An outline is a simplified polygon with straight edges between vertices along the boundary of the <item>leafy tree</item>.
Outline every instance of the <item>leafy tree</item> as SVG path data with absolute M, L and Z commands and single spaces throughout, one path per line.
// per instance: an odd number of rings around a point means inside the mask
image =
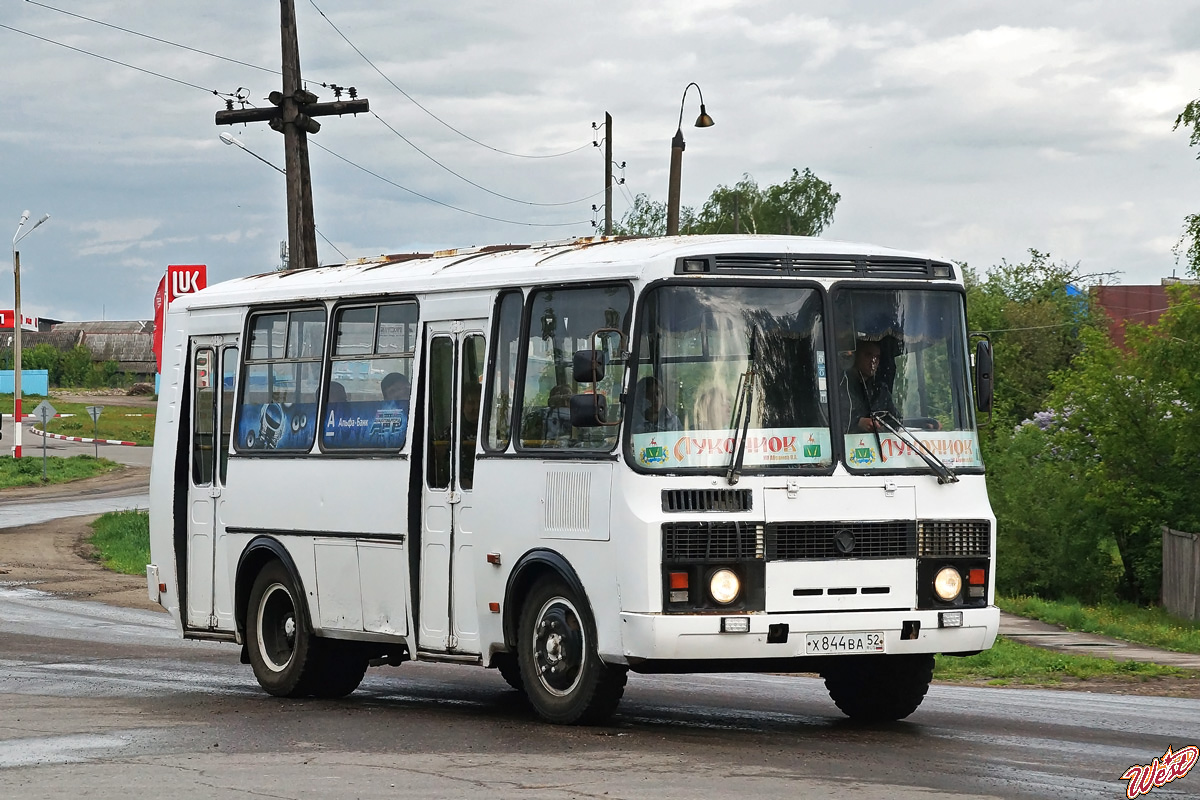
M 1013 263 L 1003 260 L 989 272 L 986 281 L 981 280 L 976 272 L 966 267 L 968 315 L 972 330 L 989 332 L 995 353 L 996 414 L 1000 423 L 1006 426 L 1014 425 L 1047 408 L 1046 402 L 1053 385 L 1051 375 L 1068 367 L 1082 349 L 1080 332 L 1085 329 L 1103 330 L 1107 324 L 1105 314 L 1090 302 L 1086 293 L 1089 286 L 1110 276 L 1084 273 L 1078 264 L 1054 263 L 1049 254 L 1030 248 L 1028 261 Z M 1067 287 L 1076 287 L 1080 293 L 1072 293 Z
M 1183 233 L 1175 249 L 1177 258 L 1181 256 L 1185 259 L 1188 272 L 1195 277 L 1200 277 L 1200 214 L 1192 214 L 1185 217 Z M 1190 145 L 1194 147 L 1200 145 L 1200 98 L 1190 101 L 1177 117 L 1173 129 L 1177 130 L 1182 126 L 1190 131 Z
M 688 234 L 745 233 L 802 235 L 816 236 L 831 223 L 840 195 L 833 191 L 831 184 L 822 180 L 806 168 L 802 173 L 794 168 L 790 177 L 781 184 L 760 188 L 752 176 L 747 174 L 732 187 L 721 185 L 714 189 L 699 212 L 690 207 L 682 207 L 680 213 L 680 230 Z M 654 201 L 646 194 L 637 194 L 633 205 L 614 226 L 615 233 L 627 235 L 663 235 L 666 230 L 666 203 Z

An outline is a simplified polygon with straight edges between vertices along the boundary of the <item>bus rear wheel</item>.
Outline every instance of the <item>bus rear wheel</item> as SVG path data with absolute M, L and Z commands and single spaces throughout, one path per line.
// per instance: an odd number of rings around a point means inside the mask
M 627 677 L 627 668 L 605 664 L 598 655 L 594 639 L 594 627 L 581 609 L 583 604 L 573 591 L 558 580 L 543 580 L 537 584 L 526 598 L 522 609 L 518 631 L 518 662 L 525 693 L 534 709 L 544 720 L 557 724 L 592 724 L 604 721 L 614 712 L 623 693 Z
M 283 697 L 300 697 L 311 693 L 314 680 L 320 670 L 319 644 L 311 631 L 303 605 L 303 599 L 290 572 L 277 560 L 265 565 L 256 577 L 250 594 L 246 626 L 246 636 L 249 659 L 256 678 L 264 690 L 273 695 Z
M 886 655 L 854 656 L 836 660 L 821 672 L 830 695 L 840 710 L 853 720 L 866 722 L 883 722 L 899 720 L 908 716 L 918 708 L 926 694 L 932 678 L 934 657 L 931 653 L 910 655 Z

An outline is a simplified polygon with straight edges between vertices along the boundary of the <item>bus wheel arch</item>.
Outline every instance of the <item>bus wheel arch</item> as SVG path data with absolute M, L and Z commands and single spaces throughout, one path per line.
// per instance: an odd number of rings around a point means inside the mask
M 245 644 L 251 590 L 258 575 L 268 562 L 275 560 L 280 561 L 289 572 L 299 590 L 303 591 L 303 583 L 300 579 L 295 563 L 287 549 L 276 539 L 269 536 L 261 535 L 251 541 L 244 549 L 239 557 L 235 575 L 235 594 L 234 617 L 237 631 Z
M 600 723 L 611 715 L 622 696 L 627 677 L 627 667 L 606 664 L 599 657 L 594 616 L 581 582 L 575 572 L 560 554 L 547 550 L 527 553 L 510 576 L 506 597 L 505 637 L 513 651 L 524 692 L 536 712 L 547 721 L 559 724 Z
M 509 575 L 505 591 L 503 627 L 504 641 L 515 653 L 521 610 L 528 595 L 535 585 L 544 580 L 558 579 L 576 593 L 586 607 L 586 613 L 591 619 L 592 611 L 581 581 L 566 558 L 556 551 L 548 549 L 536 549 L 528 552 L 519 560 Z

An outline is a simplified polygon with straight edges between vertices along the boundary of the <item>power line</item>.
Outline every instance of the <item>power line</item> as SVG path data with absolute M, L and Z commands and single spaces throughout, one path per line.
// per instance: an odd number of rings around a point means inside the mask
M 217 59 L 242 66 L 276 75 L 282 75 L 279 71 L 221 55 L 150 35 L 58 8 L 32 0 L 25 0 L 30 4 L 65 15 L 96 24 L 146 39 Z
M 459 136 L 487 149 L 500 154 L 518 158 L 537 159 L 554 158 L 572 154 L 586 148 L 588 144 L 561 153 L 538 155 L 514 153 L 494 147 L 474 138 L 442 119 L 406 92 L 381 70 L 336 26 L 313 0 L 309 0 L 310 4 L 330 26 L 370 67 L 403 96 L 436 121 Z
M 146 74 L 219 96 L 228 97 L 236 97 L 235 94 L 220 92 L 214 89 L 210 89 L 184 80 L 143 68 L 89 51 L 59 42 L 25 31 L 6 25 L 0 24 L 0 28 L 6 29 L 35 39 L 118 65 Z
M 344 162 L 382 181 L 422 199 L 458 212 L 485 219 L 498 222 L 529 227 L 564 227 L 590 224 L 590 220 L 583 220 L 559 223 L 539 223 L 511 220 L 492 216 L 468 210 L 436 199 L 409 188 L 387 178 L 315 142 L 309 142 L 314 146 L 326 152 Z
M 557 207 L 571 205 L 588 201 L 603 193 L 603 190 L 588 196 L 571 201 L 550 203 L 546 203 L 522 200 L 489 189 L 462 175 L 444 164 L 426 152 L 405 136 L 372 110 L 371 114 L 390 131 L 419 153 L 438 166 L 463 181 L 491 195 L 513 202 L 525 205 L 543 207 Z

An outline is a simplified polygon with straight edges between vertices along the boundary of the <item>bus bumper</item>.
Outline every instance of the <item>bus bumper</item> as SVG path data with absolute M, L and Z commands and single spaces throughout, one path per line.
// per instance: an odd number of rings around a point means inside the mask
M 811 614 L 663 614 L 621 613 L 623 654 L 627 660 L 676 660 L 798 658 L 846 654 L 826 651 L 813 652 L 808 635 L 837 637 L 843 634 L 882 633 L 884 654 L 961 653 L 985 650 L 992 646 L 998 632 L 1000 613 L 997 607 L 962 609 L 962 625 L 957 627 L 939 627 L 939 610 Z M 737 628 L 738 624 L 722 622 L 732 618 L 749 619 L 749 630 L 745 632 L 724 632 L 723 627 Z

